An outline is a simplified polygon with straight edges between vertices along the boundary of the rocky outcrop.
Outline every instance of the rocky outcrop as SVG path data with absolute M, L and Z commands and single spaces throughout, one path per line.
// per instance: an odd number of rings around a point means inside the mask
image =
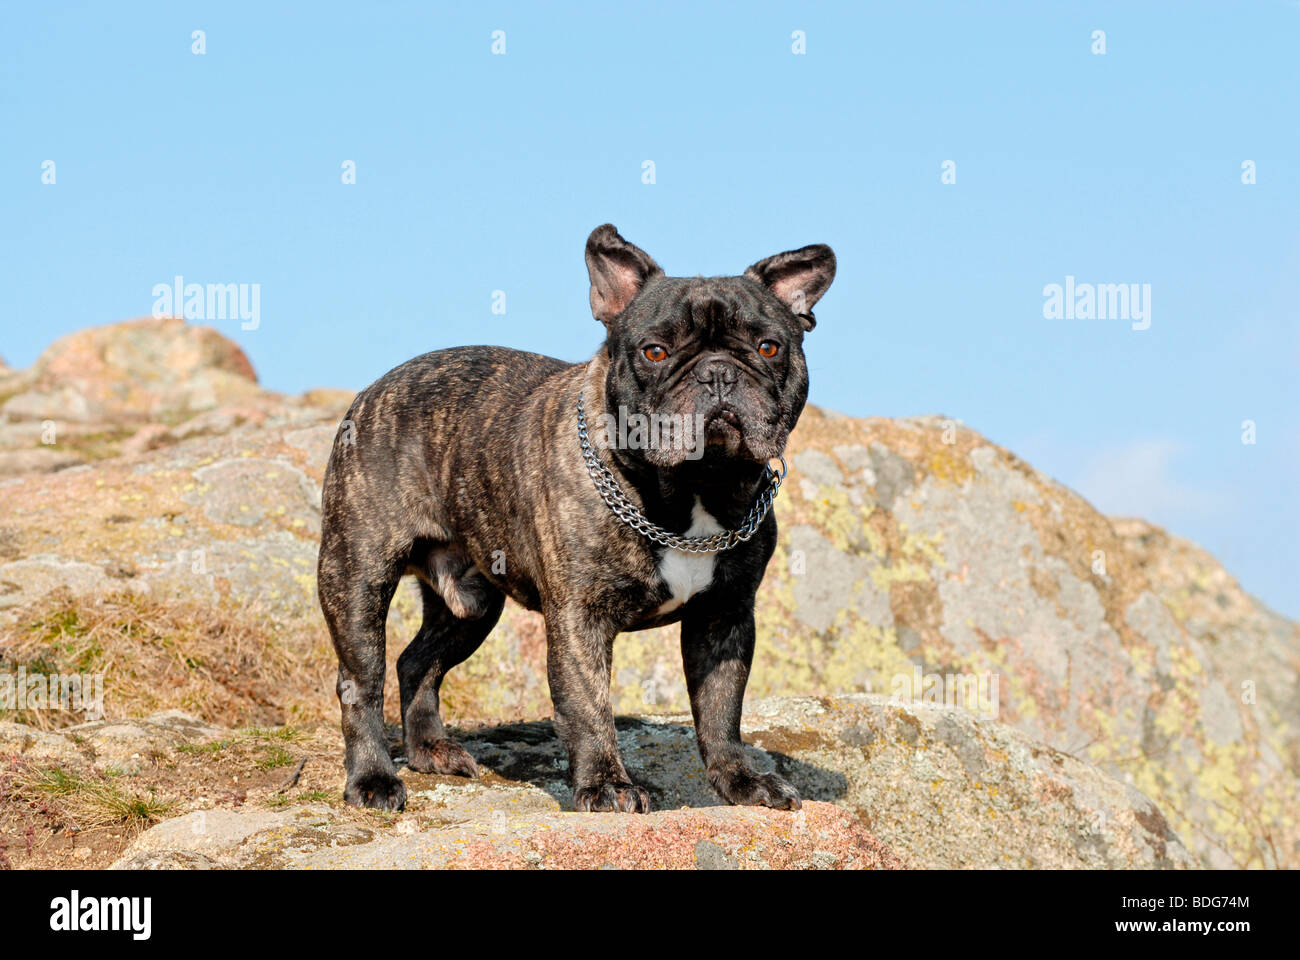
M 994 721 L 957 708 L 894 704 L 879 696 L 773 699 L 752 703 L 745 731 L 752 763 L 787 775 L 807 798 L 800 813 L 723 806 L 705 782 L 688 716 L 620 718 L 619 737 L 630 773 L 651 792 L 654 812 L 645 816 L 573 813 L 561 749 L 549 722 L 497 725 L 466 732 L 462 740 L 485 772 L 475 782 L 403 772 L 411 792 L 407 811 L 398 817 L 344 808 L 338 801 L 339 763 L 328 736 L 301 750 L 318 775 L 335 782 L 330 802 L 288 803 L 272 809 L 251 795 L 238 811 L 200 801 L 203 806 L 144 831 L 116 859 L 117 868 L 368 868 L 385 867 L 624 868 L 1061 868 L 1181 868 L 1195 863 L 1158 809 L 1136 790 Z
M 751 682 L 753 696 L 866 692 L 937 698 L 984 690 L 975 707 L 1057 755 L 1088 766 L 1148 796 L 1203 865 L 1267 866 L 1300 864 L 1300 627 L 1260 606 L 1202 551 L 1137 521 L 1110 521 L 1070 491 L 959 423 L 939 418 L 857 420 L 809 408 L 790 444 L 791 473 L 775 505 L 782 536 L 759 597 L 760 642 Z M 163 423 L 123 455 L 48 474 L 26 473 L 0 482 L 8 511 L 0 520 L 0 616 L 9 616 L 8 637 L 23 637 L 22 620 L 61 589 L 86 602 L 124 593 L 162 603 L 194 602 L 260 618 L 275 639 L 265 651 L 239 647 L 246 675 L 272 659 L 291 660 L 320 684 L 272 684 L 245 716 L 213 716 L 222 722 L 333 716 L 332 657 L 313 593 L 320 478 L 345 395 L 282 398 L 256 392 L 187 419 Z M 481 652 L 448 676 L 443 697 L 450 720 L 466 724 L 549 716 L 542 624 L 536 615 L 511 606 Z M 637 715 L 682 712 L 688 706 L 672 628 L 620 637 L 614 667 L 615 709 Z M 402 590 L 390 618 L 390 659 L 415 630 L 419 606 L 413 591 Z M 162 688 L 122 711 L 185 706 Z M 47 372 L 41 390 L 60 389 Z
M 35 472 L 53 472 L 119 455 L 134 455 L 204 434 L 223 433 L 242 425 L 276 421 L 303 409 L 346 407 L 350 394 L 339 391 L 314 391 L 301 397 L 287 397 L 259 388 L 251 362 L 238 346 L 211 328 L 189 325 L 179 318 L 147 318 L 79 331 L 55 341 L 27 371 L 0 370 L 0 477 Z
M 247 357 L 239 347 L 210 327 L 192 326 L 177 317 L 141 319 L 115 325 L 85 329 L 59 339 L 44 352 L 30 369 L 0 377 L 0 412 L 10 419 L 114 424 L 184 418 L 258 393 L 256 375 Z
M 441 785 L 413 797 L 413 812 L 394 823 L 361 825 L 321 804 L 305 805 L 281 812 L 197 812 L 157 826 L 136 840 L 113 869 L 895 869 L 902 865 L 852 817 L 830 804 L 810 803 L 799 813 L 781 814 L 765 809 L 704 808 L 667 811 L 642 817 L 558 812 L 554 801 L 536 790 L 501 788 L 486 790 Z

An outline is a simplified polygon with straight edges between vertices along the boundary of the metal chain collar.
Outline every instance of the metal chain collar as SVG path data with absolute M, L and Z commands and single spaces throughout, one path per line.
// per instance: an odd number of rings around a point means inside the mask
M 620 520 L 656 544 L 691 553 L 712 553 L 724 551 L 750 539 L 769 512 L 788 469 L 782 456 L 780 475 L 765 465 L 767 485 L 738 529 L 722 532 L 706 537 L 685 537 L 677 535 L 654 523 L 626 496 L 613 473 L 600 459 L 589 438 L 582 396 L 580 393 L 577 406 L 579 442 L 588 472 L 603 500 Z

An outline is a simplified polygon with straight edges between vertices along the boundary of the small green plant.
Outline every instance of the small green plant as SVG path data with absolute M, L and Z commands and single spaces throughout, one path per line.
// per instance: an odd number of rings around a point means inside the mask
M 94 819 L 105 825 L 121 825 L 134 834 L 162 820 L 175 806 L 174 801 L 161 799 L 151 792 L 147 795 L 134 791 L 128 792 L 110 787 L 91 791 L 86 798 L 87 808 L 98 814 Z
M 339 795 L 333 791 L 321 790 L 311 790 L 294 797 L 283 794 L 277 794 L 270 797 L 264 802 L 271 809 L 280 809 L 291 804 L 326 802 L 332 802 L 339 799 Z
M 253 726 L 245 729 L 242 734 L 250 739 L 261 740 L 278 740 L 286 742 L 296 742 L 302 739 L 305 735 L 302 730 L 291 726 L 287 726 L 275 728 Z
M 261 756 L 256 760 L 255 764 L 259 770 L 270 770 L 289 765 L 294 763 L 294 757 L 288 750 L 278 745 L 264 745 L 261 749 Z
M 72 795 L 82 788 L 83 782 L 80 776 L 73 772 L 57 767 L 34 769 L 23 785 L 31 790 L 48 796 L 62 797 Z

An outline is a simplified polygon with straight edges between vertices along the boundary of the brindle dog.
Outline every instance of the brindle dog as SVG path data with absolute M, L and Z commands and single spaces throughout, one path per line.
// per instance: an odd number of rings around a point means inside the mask
M 606 341 L 592 361 L 577 364 L 498 347 L 466 347 L 426 353 L 392 370 L 357 396 L 336 439 L 324 481 L 318 580 L 320 602 L 339 658 L 338 687 L 346 749 L 346 801 L 363 806 L 400 811 L 407 793 L 386 747 L 382 714 L 387 610 L 399 581 L 406 573 L 418 577 L 423 599 L 423 624 L 397 662 L 408 765 L 419 772 L 476 776 L 475 761 L 446 732 L 439 714 L 439 689 L 446 672 L 473 654 L 499 618 L 507 595 L 546 619 L 548 680 L 577 810 L 648 811 L 650 798 L 630 778 L 619 755 L 609 692 L 612 646 L 617 633 L 680 622 L 682 657 L 701 755 L 712 787 L 729 803 L 799 809 L 797 790 L 777 774 L 755 772 L 744 758 L 740 729 L 741 707 L 755 643 L 754 600 L 778 533 L 773 514 L 718 552 L 694 552 L 662 545 L 617 516 L 599 490 L 578 438 L 580 397 L 595 455 L 636 510 L 665 533 L 695 538 L 738 530 L 770 486 L 769 462 L 779 457 L 807 399 L 808 379 L 801 341 L 814 324 L 812 308 L 834 279 L 835 259 L 830 247 L 815 245 L 766 258 L 734 278 L 669 278 L 649 256 L 605 224 L 591 234 L 586 247 L 592 311 L 606 327 Z M 610 429 L 639 415 L 679 427 L 647 442 L 644 430 Z

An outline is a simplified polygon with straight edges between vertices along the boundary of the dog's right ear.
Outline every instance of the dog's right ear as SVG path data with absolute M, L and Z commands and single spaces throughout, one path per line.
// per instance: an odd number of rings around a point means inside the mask
M 664 273 L 656 262 L 642 250 L 622 238 L 612 224 L 605 224 L 593 230 L 586 244 L 585 257 L 591 283 L 590 294 L 591 309 L 595 318 L 607 325 L 624 310 L 649 277 Z

